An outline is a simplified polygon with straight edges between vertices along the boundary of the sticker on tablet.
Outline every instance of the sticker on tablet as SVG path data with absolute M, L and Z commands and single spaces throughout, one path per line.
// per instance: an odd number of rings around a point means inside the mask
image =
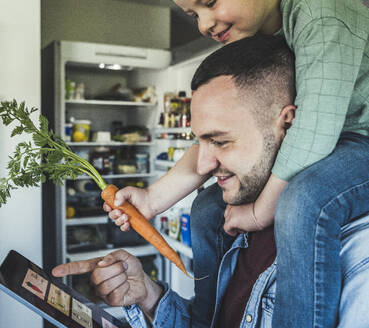
M 92 327 L 92 310 L 77 300 L 73 298 L 72 299 L 72 319 L 79 323 L 81 325 L 86 328 L 88 328 Z
M 53 284 L 51 284 L 49 293 L 48 298 L 48 303 L 57 309 L 62 312 L 67 316 L 69 316 L 70 306 L 70 295 L 69 295 L 57 287 Z
M 119 328 L 107 320 L 103 317 L 102 318 L 102 324 L 103 328 Z
M 43 300 L 45 299 L 46 292 L 48 284 L 48 280 L 47 280 L 29 268 L 28 270 L 22 284 L 22 288 L 23 287 L 31 292 Z

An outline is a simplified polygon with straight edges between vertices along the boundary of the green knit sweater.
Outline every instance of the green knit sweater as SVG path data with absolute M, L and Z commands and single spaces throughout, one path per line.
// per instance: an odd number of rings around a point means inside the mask
M 288 44 L 295 54 L 296 58 L 296 84 L 297 96 L 295 102 L 297 107 L 296 116 L 283 142 L 272 171 L 278 177 L 284 180 L 288 180 L 305 168 L 329 155 L 335 147 L 341 132 L 346 131 L 354 132 L 369 136 L 369 0 L 281 0 L 281 9 L 283 17 L 283 32 Z

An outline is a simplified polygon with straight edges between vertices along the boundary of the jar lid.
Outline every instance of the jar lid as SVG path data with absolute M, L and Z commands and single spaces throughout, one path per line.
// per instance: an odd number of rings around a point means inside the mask
M 98 146 L 100 147 L 95 147 L 94 150 L 96 152 L 107 152 L 111 150 L 107 147 L 105 146 Z
M 147 158 L 148 156 L 148 154 L 146 153 L 137 153 L 135 154 L 136 158 Z
M 91 121 L 89 120 L 76 120 L 72 123 L 75 124 L 91 124 Z

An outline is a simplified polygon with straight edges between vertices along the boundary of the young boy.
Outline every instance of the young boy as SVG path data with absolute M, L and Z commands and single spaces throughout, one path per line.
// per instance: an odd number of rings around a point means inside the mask
M 253 231 L 265 228 L 275 220 L 275 230 L 278 252 L 277 291 L 273 322 L 273 327 L 334 327 L 336 323 L 341 281 L 339 256 L 340 246 L 340 227 L 349 221 L 369 211 L 369 171 L 366 165 L 369 155 L 369 11 L 369 1 L 357 0 L 329 0 L 323 1 L 295 0 L 174 0 L 187 14 L 196 18 L 200 32 L 204 35 L 226 44 L 257 33 L 270 34 L 283 34 L 296 57 L 296 115 L 294 122 L 282 144 L 273 168 L 273 173 L 256 201 L 247 205 L 226 207 L 224 229 L 232 235 L 240 230 Z M 168 208 L 204 182 L 208 178 L 196 169 L 198 145 L 194 145 L 168 174 L 145 190 L 126 188 L 117 193 L 117 205 L 128 199 L 149 219 Z M 110 215 L 124 231 L 129 227 L 126 216 L 114 210 Z M 352 170 L 352 181 L 340 181 L 341 170 Z M 231 145 L 220 137 L 214 139 L 214 145 L 220 149 Z M 350 146 L 335 153 L 336 146 L 348 139 Z M 223 186 L 231 177 L 219 177 Z M 355 161 L 350 162 L 350 158 L 355 155 Z M 175 181 L 176 194 L 172 187 Z M 163 194 L 170 195 L 163 200 Z

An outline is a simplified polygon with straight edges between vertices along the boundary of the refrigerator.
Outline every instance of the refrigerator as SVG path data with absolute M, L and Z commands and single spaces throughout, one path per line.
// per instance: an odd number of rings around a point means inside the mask
M 64 139 L 74 151 L 90 160 L 95 160 L 99 149 L 105 148 L 116 155 L 102 176 L 109 183 L 115 183 L 119 188 L 126 185 L 147 186 L 164 174 L 175 163 L 164 156 L 173 150 L 184 150 L 194 142 L 189 136 L 191 131 L 190 126 L 169 126 L 163 120 L 166 94 L 181 94 L 182 98 L 191 99 L 190 81 L 200 62 L 210 53 L 219 47 L 209 40 L 201 39 L 171 51 L 164 50 L 67 41 L 55 41 L 42 50 L 42 114 L 48 118 L 51 128 Z M 105 255 L 115 249 L 124 248 L 144 261 L 149 261 L 146 272 L 153 275 L 153 279 L 164 280 L 183 297 L 189 298 L 193 296 L 193 281 L 182 274 L 177 268 L 161 257 L 155 249 L 135 236 L 112 229 L 110 220 L 101 209 L 102 202 L 96 200 L 99 194 L 87 177 L 83 176 L 74 181 L 68 179 L 60 186 L 49 182 L 43 185 L 42 194 L 43 229 L 43 261 L 45 269 L 49 270 L 60 263 Z M 166 212 L 156 217 L 152 222 L 159 229 L 163 228 L 161 218 L 166 216 L 168 221 L 185 213 L 189 214 L 192 201 L 197 196 L 195 191 Z M 182 243 L 180 238 L 165 237 L 170 245 L 181 255 L 187 267 L 191 270 L 192 251 L 190 245 Z M 79 140 L 75 132 L 79 122 L 87 122 L 88 140 Z M 144 171 L 137 171 L 137 163 L 131 162 L 137 154 L 145 154 L 146 160 Z M 95 212 L 80 208 L 73 208 L 73 200 L 80 203 L 96 203 Z M 122 129 L 123 139 L 112 139 L 117 127 Z M 137 132 L 135 128 L 139 130 L 139 140 L 128 139 Z M 111 313 L 119 316 L 119 309 L 107 308 Z M 76 287 L 72 279 L 67 279 L 67 284 Z M 110 157 L 106 155 L 103 163 L 108 163 Z M 121 158 L 116 165 L 118 151 Z M 111 242 L 117 238 L 119 242 Z

